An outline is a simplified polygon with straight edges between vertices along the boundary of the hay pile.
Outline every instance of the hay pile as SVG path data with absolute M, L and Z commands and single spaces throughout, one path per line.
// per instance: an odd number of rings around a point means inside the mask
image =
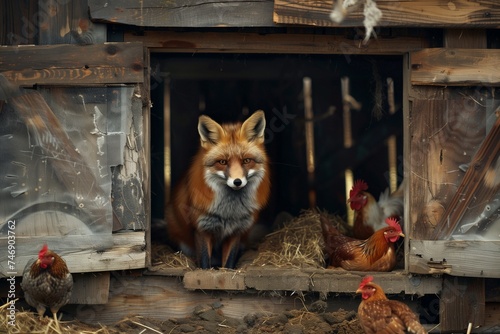
M 188 271 L 196 269 L 196 264 L 192 259 L 181 252 L 175 252 L 169 247 L 165 245 L 161 244 L 152 244 L 151 250 L 153 257 L 152 261 L 152 265 L 155 266 L 161 265 L 163 269 L 164 268 L 174 268 L 186 270 Z
M 293 267 L 294 268 L 325 268 L 325 262 L 323 250 L 324 244 L 320 222 L 320 215 L 328 215 L 330 220 L 342 233 L 346 233 L 347 229 L 347 225 L 341 217 L 334 215 L 330 215 L 313 210 L 309 210 L 304 212 L 298 217 L 292 220 L 279 230 L 267 235 L 265 239 L 258 248 L 258 254 L 251 265 L 258 266 Z

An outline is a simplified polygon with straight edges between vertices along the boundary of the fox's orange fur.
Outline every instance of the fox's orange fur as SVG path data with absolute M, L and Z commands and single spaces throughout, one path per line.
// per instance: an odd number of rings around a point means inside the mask
M 173 194 L 172 201 L 166 211 L 167 225 L 170 240 L 187 253 L 195 253 L 200 268 L 209 268 L 219 263 L 222 267 L 234 268 L 241 242 L 257 219 L 258 213 L 267 202 L 270 192 L 270 183 L 268 161 L 264 146 L 265 117 L 263 111 L 257 111 L 243 123 L 230 123 L 220 125 L 206 116 L 200 116 L 198 127 L 201 145 L 184 179 L 180 181 Z

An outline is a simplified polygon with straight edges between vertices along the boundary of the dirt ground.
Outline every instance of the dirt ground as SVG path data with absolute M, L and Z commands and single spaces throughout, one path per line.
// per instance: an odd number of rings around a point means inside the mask
M 139 334 L 162 333 L 166 334 L 195 333 L 219 333 L 223 334 L 244 333 L 268 333 L 309 334 L 333 333 L 344 334 L 360 334 L 364 333 L 360 326 L 354 311 L 345 311 L 341 309 L 334 312 L 323 312 L 327 305 L 323 302 L 317 302 L 311 306 L 309 311 L 294 310 L 276 314 L 247 314 L 242 320 L 225 317 L 220 304 L 206 305 L 200 305 L 194 309 L 193 314 L 186 318 L 166 319 L 162 321 L 143 317 L 135 317 L 127 318 L 113 325 L 106 326 L 85 324 L 75 320 L 67 320 L 63 318 L 60 324 L 60 331 L 57 331 L 52 318 L 46 317 L 40 320 L 36 314 L 31 312 L 22 312 L 18 314 L 17 319 L 21 328 L 7 328 L 8 333 L 18 333 L 35 332 L 39 333 L 90 334 L 98 333 L 111 334 L 126 333 Z

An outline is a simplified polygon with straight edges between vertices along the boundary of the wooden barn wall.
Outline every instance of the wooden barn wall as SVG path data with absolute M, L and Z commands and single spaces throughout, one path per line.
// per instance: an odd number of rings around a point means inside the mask
M 313 1 L 291 0 L 270 0 L 252 1 L 242 0 L 234 1 L 226 0 L 214 2 L 177 0 L 164 3 L 152 0 L 139 1 L 135 0 L 89 0 L 90 16 L 98 21 L 139 26 L 162 27 L 267 27 L 289 25 L 305 25 L 327 27 L 363 27 L 363 5 L 356 6 L 341 24 L 333 23 L 329 17 L 335 1 L 327 0 Z M 379 26 L 390 27 L 498 27 L 500 23 L 500 4 L 487 0 L 471 1 L 461 0 L 451 2 L 447 0 L 416 0 L 412 1 L 378 0 L 376 5 L 384 13 Z
M 495 112 L 498 107 L 498 100 L 495 96 L 496 87 L 500 84 L 500 78 L 496 70 L 500 65 L 500 51 L 490 49 L 447 49 L 426 49 L 413 53 L 411 58 L 410 123 L 409 131 L 411 135 L 409 164 L 411 189 L 409 198 L 411 235 L 410 271 L 417 273 L 445 273 L 458 276 L 481 277 L 500 277 L 498 250 L 500 246 L 497 229 L 494 224 L 488 224 L 488 219 L 495 221 L 498 217 L 498 210 L 494 200 L 499 192 L 499 185 L 488 176 L 494 169 L 500 153 L 500 120 Z M 470 224 L 483 215 L 484 207 L 490 208 L 490 218 L 486 217 L 484 223 Z
M 489 0 L 470 1 L 464 0 L 453 1 L 443 0 L 415 0 L 411 1 L 389 0 L 377 0 L 376 4 L 383 14 L 378 26 L 389 27 L 486 27 L 500 26 L 500 4 Z M 312 1 L 292 0 L 275 0 L 274 11 L 274 20 L 275 24 L 329 26 L 340 26 L 330 20 L 329 15 L 337 1 L 327 0 Z M 362 27 L 364 19 L 363 5 L 352 6 L 353 9 L 348 11 L 344 21 L 339 25 L 345 27 Z
M 1 45 L 21 45 L 34 44 L 47 46 L 36 48 L 26 48 L 21 51 L 5 49 L 0 51 L 4 60 L 2 73 L 10 82 L 23 87 L 37 85 L 78 85 L 115 84 L 144 82 L 144 65 L 142 61 L 143 48 L 142 44 L 130 45 L 123 50 L 114 45 L 107 45 L 102 51 L 99 45 L 107 41 L 107 24 L 93 22 L 89 16 L 88 0 L 60 1 L 29 0 L 13 1 L 1 1 L 0 12 L 5 14 L 0 27 Z M 146 225 L 146 208 L 141 198 L 147 191 L 147 186 L 140 181 L 146 174 L 145 156 L 136 152 L 142 152 L 145 144 L 141 133 L 128 142 L 125 160 L 131 162 L 126 166 L 120 165 L 113 169 L 114 197 L 113 205 L 115 226 L 113 230 L 126 229 L 144 229 Z M 133 108 L 136 114 L 131 116 L 134 131 L 144 131 L 142 117 L 143 101 L 147 98 L 140 92 L 134 95 Z M 143 174 L 137 182 L 129 176 L 136 173 Z M 25 59 L 36 60 L 37 64 L 28 67 Z M 84 49 L 78 48 L 74 45 L 89 46 Z M 129 60 L 130 55 L 136 59 Z M 68 64 L 73 70 L 67 69 Z
M 143 107 L 139 86 L 144 80 L 143 47 L 141 43 L 110 43 L 93 45 L 58 45 L 11 47 L 2 47 L 0 54 L 1 99 L 8 102 L 1 107 L 10 107 L 20 120 L 31 130 L 37 130 L 31 137 L 54 138 L 50 141 L 42 140 L 40 145 L 49 158 L 54 151 L 68 159 L 50 159 L 51 167 L 56 168 L 56 174 L 63 170 L 59 178 L 71 193 L 75 180 L 80 180 L 79 187 L 75 192 L 83 190 L 86 195 L 79 211 L 88 210 L 93 215 L 104 216 L 98 207 L 92 206 L 92 200 L 98 197 L 109 198 L 95 185 L 94 175 L 87 166 L 96 165 L 95 161 L 84 161 L 79 152 L 61 124 L 68 123 L 56 118 L 55 107 L 62 102 L 75 112 L 83 108 L 82 103 L 73 106 L 73 100 L 65 98 L 59 102 L 49 91 L 62 92 L 69 89 L 70 82 L 74 91 L 84 94 L 90 89 L 107 89 L 105 85 L 122 85 L 127 82 L 130 96 L 123 106 L 132 112 L 123 119 L 129 128 L 124 130 L 123 139 L 116 141 L 113 136 L 106 137 L 112 152 L 123 154 L 112 158 L 116 166 L 106 173 L 112 173 L 114 202 L 113 217 L 108 217 L 114 224 L 114 230 L 138 230 L 142 232 L 124 239 L 129 243 L 124 243 L 116 236 L 105 245 L 100 245 L 92 235 L 39 236 L 46 242 L 54 244 L 64 244 L 66 259 L 75 259 L 68 262 L 73 272 L 82 272 L 140 268 L 145 266 L 144 231 L 146 224 L 145 207 L 138 207 L 140 202 L 147 205 L 145 193 L 148 182 L 145 141 L 143 137 Z M 22 267 L 36 251 L 32 249 L 40 243 L 29 237 L 23 237 L 18 230 L 17 245 L 24 251 L 17 254 L 17 265 Z M 95 260 L 82 264 L 78 259 L 86 254 Z M 16 197 L 20 201 L 29 192 Z M 115 260 L 109 262 L 109 256 L 113 256 Z M 130 198 L 129 192 L 138 197 Z M 7 241 L 2 237 L 1 245 Z

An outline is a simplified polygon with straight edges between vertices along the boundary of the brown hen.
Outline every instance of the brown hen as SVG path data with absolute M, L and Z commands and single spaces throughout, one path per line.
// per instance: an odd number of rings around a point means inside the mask
M 356 292 L 362 294 L 362 300 L 358 308 L 358 319 L 366 334 L 403 334 L 408 332 L 415 334 L 426 334 L 427 332 L 424 327 L 420 324 L 416 314 L 405 304 L 399 301 L 393 300 L 389 300 L 380 286 L 372 282 L 373 276 L 367 276 L 361 282 Z
M 396 256 L 394 244 L 400 237 L 404 237 L 400 226 L 394 218 L 387 218 L 386 221 L 387 226 L 379 230 L 366 240 L 359 240 L 346 236 L 339 232 L 325 216 L 321 214 L 320 218 L 325 245 L 325 255 L 327 259 L 327 263 L 329 267 L 340 267 L 346 270 L 359 271 L 378 271 L 383 272 L 390 271 L 396 266 Z

